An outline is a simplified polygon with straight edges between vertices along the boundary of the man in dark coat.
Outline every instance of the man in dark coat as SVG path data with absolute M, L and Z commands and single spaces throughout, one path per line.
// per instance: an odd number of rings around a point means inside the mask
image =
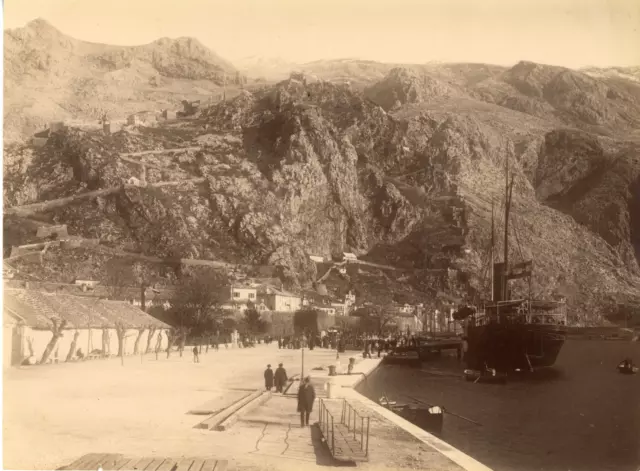
M 307 376 L 303 381 L 298 391 L 298 405 L 297 409 L 300 414 L 301 423 L 301 427 L 309 426 L 309 419 L 316 396 L 315 391 L 310 381 L 310 377 Z
M 282 393 L 286 382 L 288 378 L 286 371 L 283 367 L 283 365 L 281 362 L 278 367 L 275 371 L 275 376 L 274 374 L 276 392 Z
M 270 391 L 273 386 L 274 380 L 274 373 L 272 369 L 270 363 L 264 373 L 265 385 L 266 391 Z

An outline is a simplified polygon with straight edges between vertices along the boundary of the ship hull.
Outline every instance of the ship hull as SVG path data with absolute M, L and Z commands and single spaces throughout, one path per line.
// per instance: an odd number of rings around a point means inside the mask
M 526 370 L 553 366 L 564 344 L 566 333 L 564 326 L 558 325 L 534 324 L 511 324 L 489 323 L 481 326 L 469 326 L 467 333 L 468 346 L 465 359 L 468 367 L 472 369 L 481 370 L 488 366 L 502 371 L 506 371 L 519 369 Z

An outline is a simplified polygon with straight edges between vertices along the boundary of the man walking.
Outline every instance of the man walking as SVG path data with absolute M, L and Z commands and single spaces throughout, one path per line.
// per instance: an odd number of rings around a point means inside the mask
M 298 405 L 297 409 L 300 414 L 301 427 L 309 426 L 309 420 L 310 416 L 316 396 L 315 390 L 311 384 L 309 375 L 303 381 L 298 391 Z
M 364 351 L 363 358 L 371 358 L 370 350 L 371 346 L 368 340 L 365 340 L 364 343 Z
M 288 378 L 286 371 L 283 367 L 283 365 L 281 362 L 278 367 L 275 371 L 275 377 L 274 375 L 276 392 L 283 393 L 284 386 Z
M 274 380 L 274 373 L 272 369 L 270 363 L 264 373 L 265 385 L 266 391 L 270 391 L 273 386 Z
M 194 363 L 199 363 L 199 354 L 198 347 L 196 346 L 194 346 L 193 351 L 194 359 Z

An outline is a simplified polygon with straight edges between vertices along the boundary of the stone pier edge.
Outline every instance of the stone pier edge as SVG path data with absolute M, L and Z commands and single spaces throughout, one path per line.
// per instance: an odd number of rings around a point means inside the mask
M 356 387 L 363 381 L 374 373 L 381 364 L 381 360 L 378 359 L 362 360 L 356 367 L 352 376 L 341 376 L 341 378 L 354 378 L 347 384 L 341 384 L 342 390 L 338 395 L 346 398 L 350 397 L 358 401 L 393 424 L 404 430 L 446 457 L 467 471 L 493 471 L 492 469 L 483 464 L 461 451 L 435 436 L 429 433 L 373 401 L 356 391 Z M 366 366 L 362 364 L 366 362 Z

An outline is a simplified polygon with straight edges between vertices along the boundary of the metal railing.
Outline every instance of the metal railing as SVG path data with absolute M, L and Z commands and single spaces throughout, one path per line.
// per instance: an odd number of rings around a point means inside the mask
M 476 326 L 486 325 L 491 322 L 508 323 L 519 323 L 523 321 L 530 323 L 558 325 L 567 325 L 567 316 L 566 303 L 562 302 L 544 301 L 545 309 L 539 309 L 537 305 L 542 302 L 534 300 L 526 300 L 520 305 L 520 309 L 514 312 L 500 312 L 501 305 L 507 306 L 513 303 L 512 301 L 502 301 L 495 304 L 495 310 L 490 312 L 486 310 L 485 306 L 481 307 L 473 316 L 473 321 Z
M 320 421 L 320 426 L 323 434 L 332 454 L 335 455 L 335 435 L 336 425 L 345 426 L 349 435 L 353 434 L 353 440 L 358 441 L 357 436 L 360 435 L 360 449 L 364 454 L 368 458 L 370 426 L 370 417 L 365 417 L 358 413 L 353 406 L 344 399 L 342 400 L 341 417 L 338 424 L 333 415 L 328 409 L 324 400 L 320 399 L 319 409 Z

